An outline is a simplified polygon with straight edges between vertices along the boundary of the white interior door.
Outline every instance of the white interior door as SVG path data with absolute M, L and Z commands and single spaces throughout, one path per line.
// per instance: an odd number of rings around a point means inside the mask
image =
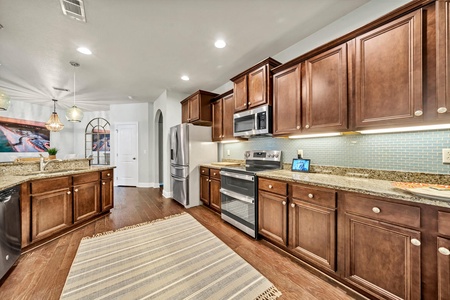
M 138 123 L 115 123 L 116 137 L 116 150 L 116 181 L 117 185 L 134 186 L 138 186 Z

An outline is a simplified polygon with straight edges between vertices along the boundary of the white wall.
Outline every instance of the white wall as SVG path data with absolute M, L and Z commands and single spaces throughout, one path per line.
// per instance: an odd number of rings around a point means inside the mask
M 152 168 L 153 162 L 149 161 L 154 149 L 150 150 L 150 146 L 149 141 L 153 141 L 153 124 L 150 124 L 149 120 L 153 113 L 153 104 L 149 103 L 140 103 L 136 104 L 130 104 L 110 105 L 110 122 L 112 127 L 111 142 L 113 146 L 116 137 L 114 131 L 115 123 L 120 122 L 138 122 L 138 187 L 149 187 L 153 185 L 154 179 L 150 171 Z M 111 164 L 115 166 L 115 150 L 112 146 L 111 153 Z
M 152 159 L 154 163 L 153 165 L 157 167 L 158 159 L 157 140 L 158 128 L 155 124 L 158 122 L 157 115 L 158 110 L 160 110 L 163 116 L 163 170 L 163 196 L 167 198 L 172 196 L 172 188 L 170 184 L 170 141 L 169 139 L 170 127 L 177 125 L 181 123 L 181 108 L 180 101 L 187 97 L 187 94 L 181 94 L 173 92 L 168 92 L 166 89 L 153 104 L 153 110 L 154 112 L 151 118 L 154 130 L 152 132 L 152 137 L 154 141 L 153 146 L 153 154 Z M 155 179 L 155 184 L 158 184 L 158 175 L 157 177 L 158 168 L 154 167 L 152 171 Z
M 11 100 L 11 105 L 7 111 L 0 111 L 0 116 L 3 117 L 13 118 L 41 122 L 46 122 L 53 111 L 53 106 L 49 107 L 15 100 Z M 65 126 L 63 130 L 59 132 L 51 132 L 50 137 L 50 145 L 59 149 L 57 156 L 62 158 L 66 154 L 73 153 L 74 142 L 73 135 L 73 123 L 67 121 L 65 117 L 65 111 L 57 108 L 56 110 L 61 121 Z M 0 161 L 11 161 L 18 157 L 38 157 L 38 152 L 21 153 L 15 152 L 4 152 L 0 154 Z

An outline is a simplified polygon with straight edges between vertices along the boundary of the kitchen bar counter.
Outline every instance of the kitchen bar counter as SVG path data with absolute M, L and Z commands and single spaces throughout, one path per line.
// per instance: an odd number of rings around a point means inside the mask
M 293 172 L 289 170 L 274 170 L 270 171 L 257 172 L 258 177 L 274 179 L 323 187 L 346 191 L 353 192 L 382 197 L 437 206 L 448 208 L 450 207 L 450 201 L 437 200 L 429 198 L 418 197 L 410 193 L 393 187 L 391 181 L 367 178 L 363 178 L 325 174 L 315 173 L 305 173 Z
M 20 184 L 28 181 L 42 179 L 65 176 L 84 173 L 101 171 L 110 169 L 116 166 L 103 165 L 101 166 L 91 166 L 84 168 L 65 170 L 52 170 L 40 172 L 39 173 L 36 171 L 24 173 L 20 175 L 16 174 L 0 174 L 0 191 Z

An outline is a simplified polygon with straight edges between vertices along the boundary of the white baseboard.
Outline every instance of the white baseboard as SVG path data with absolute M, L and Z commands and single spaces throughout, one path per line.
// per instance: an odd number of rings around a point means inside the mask
M 141 182 L 139 183 L 138 183 L 137 187 L 144 188 L 159 188 L 159 183 L 145 183 Z
M 173 192 L 169 192 L 165 190 L 164 189 L 162 194 L 164 198 L 172 198 L 173 196 Z

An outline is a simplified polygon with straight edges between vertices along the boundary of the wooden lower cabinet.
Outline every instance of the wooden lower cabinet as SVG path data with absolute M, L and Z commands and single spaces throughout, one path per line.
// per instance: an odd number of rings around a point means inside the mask
M 69 228 L 72 224 L 72 196 L 68 187 L 60 190 L 37 194 L 31 196 L 31 220 L 31 242 L 51 236 L 60 231 Z
M 258 213 L 259 217 L 258 222 L 258 233 L 273 242 L 282 246 L 287 246 L 287 197 L 282 195 L 266 192 L 260 189 L 258 195 Z
M 345 262 L 344 278 L 354 285 L 370 294 L 374 297 L 382 299 L 421 299 L 421 249 L 420 245 L 421 235 L 419 231 L 413 230 L 355 215 L 347 212 L 344 217 L 345 230 L 344 234 Z
M 316 265 L 320 265 L 334 271 L 336 270 L 336 209 L 332 208 L 328 208 L 296 199 L 292 199 L 289 208 L 289 248 L 291 248 L 295 255 Z
M 113 180 L 111 179 L 103 179 L 101 182 L 101 211 L 103 212 L 108 211 L 114 207 L 113 198 Z
M 450 299 L 450 239 L 448 239 L 437 237 L 437 246 L 438 250 L 437 257 L 437 272 L 438 294 L 438 300 Z
M 214 210 L 220 213 L 221 211 L 221 198 L 220 191 L 221 183 L 220 174 L 220 170 L 214 168 L 200 167 L 200 199 L 204 204 L 204 205 L 209 207 Z
M 79 185 L 73 187 L 73 203 L 74 219 L 74 223 L 76 223 L 90 218 L 95 215 L 100 213 L 100 200 L 99 181 L 94 181 L 96 182 L 92 182 Z

